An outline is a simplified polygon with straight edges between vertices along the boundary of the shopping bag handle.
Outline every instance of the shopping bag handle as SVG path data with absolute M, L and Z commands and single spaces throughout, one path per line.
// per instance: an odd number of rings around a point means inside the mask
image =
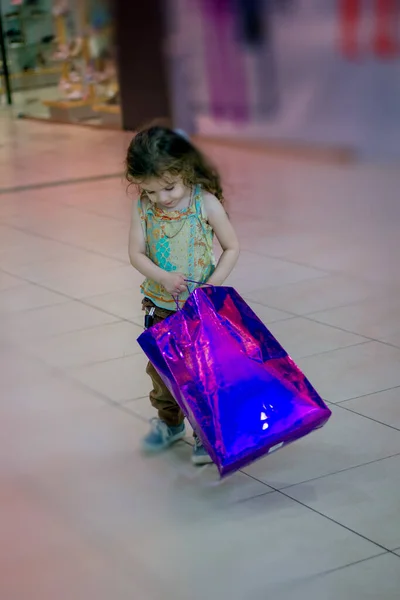
M 200 286 L 205 286 L 214 287 L 213 285 L 208 283 L 200 282 L 193 280 L 189 279 L 185 279 L 186 284 L 187 283 L 191 283 Z M 176 306 L 178 312 L 180 310 L 179 297 L 180 296 L 174 296 L 174 299 Z M 189 285 L 188 288 L 189 294 L 190 292 Z
M 195 284 L 199 286 L 206 286 L 213 287 L 213 285 L 208 283 L 200 282 L 193 280 L 189 279 L 185 279 L 186 282 L 189 283 Z

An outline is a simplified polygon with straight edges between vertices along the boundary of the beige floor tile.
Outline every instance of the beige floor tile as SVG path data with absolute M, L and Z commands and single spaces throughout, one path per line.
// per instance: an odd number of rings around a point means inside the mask
M 11 289 L 12 289 L 23 284 L 24 283 L 22 280 L 12 276 L 4 272 L 0 271 L 0 291 Z
M 384 296 L 377 299 L 373 299 L 343 307 L 317 313 L 313 313 L 310 317 L 320 322 L 342 328 L 346 330 L 378 340 L 389 343 L 400 340 L 400 289 L 396 289 Z
M 22 384 L 30 385 L 47 381 L 51 375 L 51 369 L 38 360 L 20 352 L 19 349 L 3 341 L 3 335 L 0 338 L 0 362 L 1 384 L 1 391 L 0 398 L 6 407 L 7 403 L 8 394 L 12 393 L 14 389 Z
M 266 325 L 291 318 L 292 316 L 290 313 L 268 307 L 253 301 L 246 298 L 247 303 L 261 320 Z
M 141 307 L 143 296 L 138 288 L 134 288 L 132 289 L 112 292 L 107 294 L 85 298 L 85 303 L 110 313 L 119 317 L 133 322 L 143 327 L 144 317 Z
M 300 505 L 289 500 L 276 493 L 253 499 L 238 505 L 232 510 L 226 511 L 221 515 L 210 515 L 208 523 L 198 520 L 188 529 L 182 529 L 178 539 L 179 547 L 183 549 L 192 535 L 198 541 L 194 556 L 179 557 L 183 571 L 193 587 L 195 600 L 214 594 L 219 597 L 242 599 L 248 594 L 257 598 L 272 595 L 291 581 L 306 580 L 330 568 L 334 569 L 365 558 L 379 554 L 381 550 L 343 528 Z M 273 540 L 273 549 L 267 549 L 266 539 Z M 232 565 L 237 565 L 241 572 L 232 571 Z M 242 560 L 245 551 L 248 560 Z
M 29 347 L 30 352 L 50 365 L 67 369 L 81 367 L 95 363 L 99 363 L 140 353 L 141 349 L 137 343 L 137 339 L 142 332 L 142 328 L 124 321 L 102 325 L 60 335 L 40 342 L 36 342 Z
M 115 322 L 118 318 L 78 302 L 70 301 L 59 305 L 42 308 L 12 315 L 8 317 L 6 315 L 0 316 L 0 325 L 3 335 L 24 345 L 25 340 L 38 339 L 97 326 L 103 324 Z
M 145 425 L 112 407 L 91 411 L 83 411 L 69 419 L 63 418 L 63 428 L 58 431 L 52 424 L 53 418 L 35 420 L 29 424 L 29 436 L 19 435 L 10 446 L 14 472 L 33 476 L 44 497 L 64 514 L 72 514 L 83 535 L 98 540 L 115 556 L 142 566 L 149 578 L 155 572 L 165 591 L 172 590 L 179 572 L 182 588 L 187 593 L 192 585 L 196 597 L 207 596 L 213 591 L 220 596 L 223 592 L 231 598 L 242 599 L 247 590 L 253 594 L 265 588 L 265 577 L 258 577 L 262 563 L 269 573 L 268 585 L 283 585 L 287 580 L 288 568 L 292 577 L 306 577 L 359 560 L 379 554 L 379 548 L 320 516 L 242 475 L 237 475 L 219 484 L 212 468 L 195 469 L 189 464 L 190 448 L 182 443 L 162 456 L 146 459 L 138 454 L 137 445 Z M 264 539 L 274 539 L 274 552 L 270 552 Z M 192 539 L 198 541 L 192 553 L 187 553 Z M 232 575 L 232 565 L 241 565 L 240 571 Z M 244 547 L 248 560 L 243 561 Z
M 1 478 L 0 508 L 3 515 L 8 514 L 2 525 L 0 559 L 2 567 L 2 576 L 0 582 L 0 595 L 10 600 L 67 600 L 72 597 L 77 600 L 87 600 L 88 598 L 126 600 L 130 597 L 133 588 L 146 596 L 155 592 L 151 579 L 144 581 L 141 569 L 138 564 L 131 564 L 130 572 L 117 556 L 100 538 L 95 539 L 76 521 L 71 521 L 69 514 L 53 504 L 49 498 L 43 497 L 29 481 L 14 478 L 10 479 Z
M 46 287 L 52 290 L 66 295 L 70 297 L 79 299 L 89 296 L 104 294 L 116 290 L 122 290 L 137 286 L 136 275 L 132 267 L 118 263 L 113 260 L 86 253 L 84 261 L 69 260 L 68 262 L 52 261 L 37 263 L 33 265 L 21 265 L 13 268 L 13 273 L 29 281 Z
M 23 419 L 29 425 L 30 419 L 42 418 L 44 414 L 49 413 L 60 418 L 78 410 L 97 408 L 107 404 L 107 400 L 76 382 L 69 379 L 61 374 L 46 370 L 41 377 L 20 377 L 18 381 L 13 380 L 13 385 L 8 385 L 6 397 L 0 401 L 0 411 L 4 420 L 8 418 L 15 419 Z
M 0 292 L 0 314 L 8 314 L 60 304 L 67 302 L 68 298 L 36 285 L 24 283 Z
M 327 600 L 335 600 L 339 598 L 343 600 L 375 600 L 375 598 L 383 598 L 387 600 L 397 600 L 400 582 L 399 565 L 398 559 L 391 554 L 387 554 L 352 565 L 348 567 L 307 579 L 300 579 L 288 582 L 271 592 L 276 600 L 307 600 L 317 598 L 323 598 Z M 254 600 L 262 600 L 264 595 L 256 596 Z
M 146 396 L 149 392 L 151 387 L 151 383 L 146 371 L 147 360 L 143 353 L 139 354 L 106 362 L 97 364 L 72 371 L 72 375 L 76 380 L 81 382 L 90 388 L 104 395 L 114 402 L 123 402 Z
M 386 425 L 400 429 L 400 387 L 390 389 L 370 395 L 365 396 L 341 403 L 342 407 Z
M 21 239 L 17 238 L 15 245 L 8 245 L 0 250 L 0 263 L 5 270 L 16 273 L 21 269 L 27 265 L 33 266 L 35 263 L 48 262 L 50 256 L 53 261 L 58 260 L 65 264 L 68 261 L 79 261 L 85 258 L 85 251 L 70 245 L 38 237 L 34 235 L 26 235 Z M 31 268 L 26 268 L 21 271 L 23 278 L 29 278 Z M 34 266 L 32 271 L 36 272 Z
M 326 428 L 248 468 L 254 477 L 240 473 L 220 483 L 214 466 L 196 470 L 190 463 L 191 446 L 183 441 L 165 454 L 147 460 L 140 454 L 140 442 L 148 427 L 146 420 L 154 414 L 147 398 L 150 385 L 142 352 L 126 357 L 143 322 L 139 288 L 142 278 L 129 265 L 127 251 L 130 205 L 134 194 L 119 177 L 103 179 L 105 173 L 120 173 L 131 134 L 7 119 L 5 112 L 0 118 L 1 149 L 0 240 L 0 418 L 3 450 L 0 454 L 0 511 L 3 516 L 0 538 L 0 598 L 6 600 L 127 600 L 202 599 L 239 600 L 339 598 L 346 600 L 391 600 L 398 597 L 400 555 L 377 556 L 383 549 L 359 536 L 366 536 L 393 549 L 400 549 L 398 458 L 384 458 L 399 452 L 396 391 L 382 391 L 399 386 L 398 239 L 398 170 L 365 165 L 345 166 L 322 165 L 207 143 L 201 145 L 221 169 L 230 213 L 244 251 L 230 280 L 294 357 L 323 396 L 340 403 Z M 90 181 L 12 191 L 7 188 L 94 176 Z M 348 346 L 369 335 L 398 348 L 375 342 Z M 58 294 L 85 301 L 57 304 Z M 269 485 L 287 490 L 296 500 L 273 491 Z M 298 317 L 312 313 L 314 321 Z M 27 353 L 33 347 L 40 359 Z
M 299 315 L 303 315 L 351 304 L 357 302 L 361 302 L 369 297 L 383 293 L 381 288 L 351 277 L 343 277 L 336 275 L 331 275 L 324 277 L 303 281 L 296 283 L 267 289 L 252 293 L 251 297 L 260 303 Z
M 339 402 L 391 388 L 400 385 L 400 372 L 398 366 L 400 362 L 400 350 L 377 342 L 370 342 L 356 346 L 341 349 L 315 356 L 299 359 L 298 363 L 300 367 L 323 398 L 331 402 Z
M 267 257 L 254 253 L 242 251 L 237 267 L 227 281 L 226 284 L 236 288 L 241 293 L 253 297 L 251 292 L 270 287 L 316 278 L 322 277 L 326 274 L 322 271 L 283 260 Z
M 290 355 L 296 360 L 308 356 L 315 355 L 345 347 L 354 346 L 361 344 L 367 341 L 365 338 L 330 327 L 319 324 L 304 318 L 300 317 L 273 323 L 269 327 L 272 333 Z
M 330 420 L 323 429 L 317 431 L 287 447 L 246 468 L 245 472 L 274 487 L 279 489 L 324 476 L 394 455 L 400 452 L 400 432 L 388 428 L 356 414 L 350 413 L 339 406 L 331 406 L 333 413 Z M 135 401 L 132 405 L 134 410 Z
M 360 467 L 287 489 L 286 493 L 293 498 L 314 509 L 343 525 L 390 550 L 398 549 L 400 541 L 400 523 L 398 517 L 400 502 L 400 455 Z

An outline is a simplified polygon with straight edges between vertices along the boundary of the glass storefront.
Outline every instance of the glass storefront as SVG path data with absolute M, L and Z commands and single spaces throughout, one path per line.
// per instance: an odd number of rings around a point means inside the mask
M 13 102 L 16 112 L 27 117 L 74 123 L 114 127 L 120 127 L 121 123 L 114 40 L 114 25 L 111 8 L 112 0 L 2 0 L 1 5 L 2 26 Z M 3 75 L 1 93 L 4 105 L 6 98 L 6 93 Z

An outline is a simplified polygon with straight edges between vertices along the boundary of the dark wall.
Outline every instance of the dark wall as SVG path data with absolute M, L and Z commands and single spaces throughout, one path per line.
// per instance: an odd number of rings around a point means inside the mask
M 133 130 L 155 119 L 170 119 L 172 114 L 169 100 L 167 66 L 163 51 L 164 40 L 163 9 L 164 0 L 114 0 L 114 15 L 116 27 L 116 38 L 118 58 L 119 77 L 124 130 Z

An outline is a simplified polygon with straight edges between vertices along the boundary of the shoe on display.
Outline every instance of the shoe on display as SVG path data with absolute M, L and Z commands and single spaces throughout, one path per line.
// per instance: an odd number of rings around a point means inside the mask
M 69 75 L 69 78 L 70 82 L 74 83 L 78 83 L 81 82 L 81 78 L 80 74 L 76 71 L 71 71 Z
M 81 91 L 79 90 L 73 90 L 73 91 L 67 94 L 67 99 L 72 101 L 73 100 L 81 100 L 83 99 L 83 95 Z
M 110 98 L 106 101 L 106 104 L 112 106 L 121 104 L 120 103 L 120 96 L 118 91 L 116 94 L 115 94 Z
M 22 37 L 22 33 L 21 30 L 14 28 L 7 30 L 5 34 L 7 36 L 5 37 L 16 38 L 14 37 L 20 38 Z
M 69 81 L 65 79 L 61 79 L 58 85 L 60 91 L 65 92 L 70 90 L 71 88 L 71 84 Z
M 68 4 L 68 0 L 58 0 L 53 7 L 52 12 L 52 14 L 56 17 L 62 16 L 67 14 L 69 9 Z
M 69 57 L 69 48 L 65 45 L 61 45 L 63 46 L 59 46 L 59 47 L 53 55 L 53 60 L 58 61 L 64 61 L 68 59 Z
M 70 47 L 70 53 L 69 51 L 70 56 L 75 58 L 79 56 L 82 52 L 83 48 L 83 39 L 81 38 L 76 38 L 72 43 Z

